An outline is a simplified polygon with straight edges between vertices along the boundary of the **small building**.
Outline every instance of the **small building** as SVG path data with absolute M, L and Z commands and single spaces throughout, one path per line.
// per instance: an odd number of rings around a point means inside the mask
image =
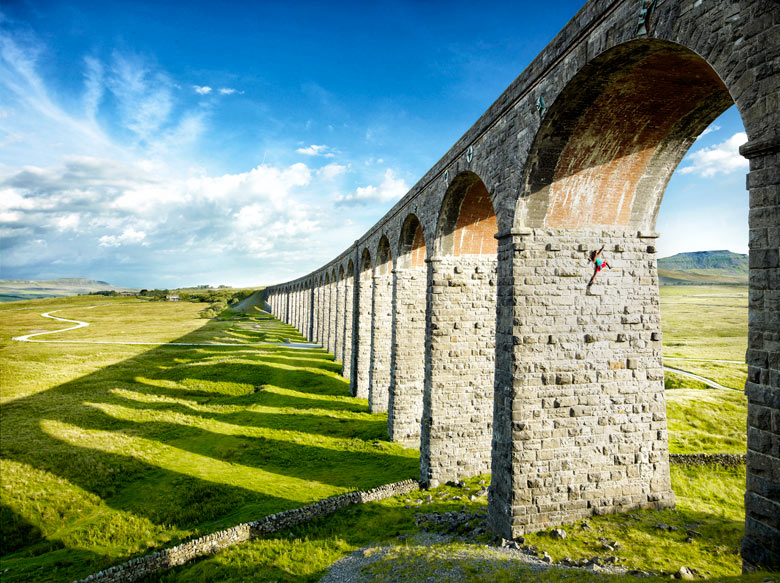
M 167 298 L 168 301 L 178 302 L 179 300 L 179 296 L 177 295 L 168 295 Z

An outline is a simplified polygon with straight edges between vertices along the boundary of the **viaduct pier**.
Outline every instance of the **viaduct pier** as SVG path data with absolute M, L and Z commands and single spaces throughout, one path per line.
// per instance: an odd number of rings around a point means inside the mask
M 596 514 L 672 506 L 664 393 L 655 222 L 667 182 L 696 137 L 723 111 L 735 103 L 749 139 L 739 150 L 749 160 L 750 234 L 747 466 L 745 536 L 741 547 L 745 566 L 780 567 L 780 3 L 772 0 L 590 0 L 453 147 L 369 231 L 326 265 L 301 278 L 268 288 L 267 299 L 273 313 L 334 353 L 355 395 L 368 399 L 372 411 L 387 411 L 389 438 L 421 448 L 420 481 L 426 486 L 490 471 L 489 519 L 495 532 L 507 538 Z M 592 270 L 585 254 L 604 245 L 614 269 L 587 287 Z

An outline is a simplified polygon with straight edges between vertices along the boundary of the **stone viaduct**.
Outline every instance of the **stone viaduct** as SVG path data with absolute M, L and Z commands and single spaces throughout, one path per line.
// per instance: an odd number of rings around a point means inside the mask
M 749 259 L 748 440 L 745 535 L 741 551 L 746 566 L 780 567 L 780 5 L 774 0 L 591 0 L 433 168 L 369 231 L 330 263 L 299 279 L 268 288 L 267 300 L 274 313 L 335 354 L 355 396 L 367 398 L 372 411 L 387 411 L 389 438 L 421 449 L 420 478 L 423 485 L 433 485 L 464 476 L 491 472 L 489 515 L 492 529 L 506 538 L 592 515 L 638 508 L 662 508 L 675 504 L 670 485 L 654 225 L 667 181 L 695 138 L 723 111 L 735 103 L 749 139 L 739 150 L 749 161 Z M 604 245 L 613 269 L 587 287 L 592 271 L 585 254 Z

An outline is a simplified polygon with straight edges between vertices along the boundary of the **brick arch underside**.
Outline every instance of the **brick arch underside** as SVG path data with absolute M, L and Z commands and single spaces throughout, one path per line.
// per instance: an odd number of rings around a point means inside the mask
M 450 186 L 443 202 L 437 229 L 438 233 L 439 252 L 448 255 L 495 255 L 497 251 L 497 242 L 494 236 L 497 231 L 497 220 L 489 192 L 479 176 L 471 172 L 464 172 L 457 176 Z
M 620 45 L 597 58 L 577 74 L 555 101 L 543 122 L 528 160 L 523 196 L 518 201 L 515 224 L 519 226 L 554 228 L 609 228 L 644 230 L 653 230 L 664 189 L 677 165 L 700 133 L 733 102 L 725 85 L 704 59 L 686 48 L 666 41 L 644 40 Z
M 416 215 L 412 214 L 407 217 L 401 229 L 398 250 L 399 248 L 398 266 L 404 268 L 420 268 L 424 267 L 424 263 L 427 256 L 424 234 L 421 223 Z

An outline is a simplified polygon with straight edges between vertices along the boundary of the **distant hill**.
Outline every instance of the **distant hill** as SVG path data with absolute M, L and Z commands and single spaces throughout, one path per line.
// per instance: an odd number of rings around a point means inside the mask
M 42 280 L 0 279 L 0 302 L 14 301 L 39 298 L 69 296 L 107 290 L 121 292 L 133 292 L 135 289 L 114 286 L 106 282 L 82 278 L 57 278 L 59 279 Z
M 748 255 L 734 253 L 727 250 L 718 250 L 714 251 L 705 251 L 680 253 L 670 257 L 658 259 L 658 272 L 661 285 L 726 284 L 738 284 L 747 285 L 749 268 Z

